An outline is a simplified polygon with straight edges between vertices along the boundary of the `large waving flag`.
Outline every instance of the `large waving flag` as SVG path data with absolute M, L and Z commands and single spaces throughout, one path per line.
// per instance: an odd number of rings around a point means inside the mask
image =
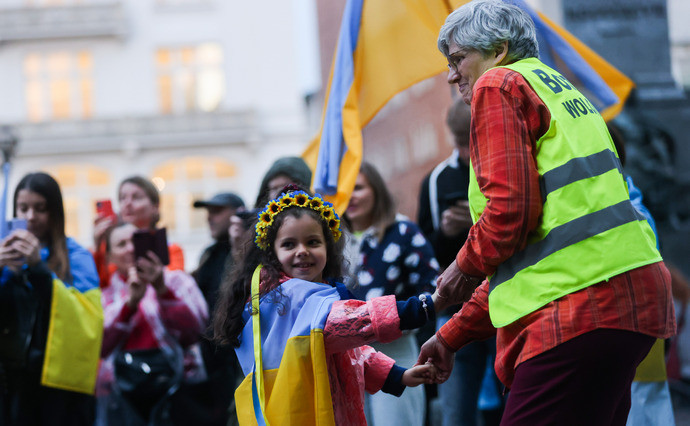
M 313 188 L 333 203 L 340 214 L 346 209 L 362 160 L 362 129 L 392 97 L 416 83 L 446 70 L 447 63 L 436 47 L 438 33 L 448 14 L 469 1 L 465 0 L 348 0 L 344 12 L 338 42 L 331 69 L 320 131 L 302 155 L 313 171 Z M 621 109 L 633 85 L 632 81 L 565 30 L 529 7 L 521 0 L 503 0 L 525 9 L 535 22 L 542 61 L 565 76 L 585 94 L 607 120 L 613 118 Z

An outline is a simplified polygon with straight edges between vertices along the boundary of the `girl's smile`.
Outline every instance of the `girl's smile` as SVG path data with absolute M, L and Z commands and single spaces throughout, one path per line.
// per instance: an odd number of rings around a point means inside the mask
M 274 249 L 284 273 L 292 277 L 314 282 L 323 282 L 322 274 L 327 260 L 327 248 L 322 226 L 319 222 L 307 213 L 298 218 L 287 216 L 279 229 L 275 240 Z

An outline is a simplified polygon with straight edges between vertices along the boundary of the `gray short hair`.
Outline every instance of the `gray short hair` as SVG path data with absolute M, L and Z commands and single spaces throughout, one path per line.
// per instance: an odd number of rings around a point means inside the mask
M 438 42 L 438 48 L 444 55 L 448 56 L 450 44 L 454 43 L 461 47 L 476 50 L 485 55 L 492 53 L 502 43 L 508 40 L 508 53 L 506 58 L 511 62 L 531 57 L 538 57 L 538 45 L 534 23 L 528 14 L 519 7 L 499 0 L 474 0 L 458 8 L 448 16 L 440 31 Z

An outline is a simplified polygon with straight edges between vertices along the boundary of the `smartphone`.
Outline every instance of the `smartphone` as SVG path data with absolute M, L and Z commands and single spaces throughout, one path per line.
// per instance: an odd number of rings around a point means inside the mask
M 20 218 L 14 218 L 9 221 L 8 222 L 8 233 L 10 233 L 15 230 L 17 229 L 21 229 L 26 230 L 27 228 L 27 223 L 26 219 Z
M 98 217 L 110 217 L 114 221 L 116 221 L 116 215 L 113 210 L 112 203 L 110 199 L 105 199 L 101 200 L 96 200 L 96 209 Z
M 17 229 L 21 229 L 26 230 L 27 228 L 27 220 L 20 218 L 14 218 L 7 221 L 6 226 L 6 233 L 0 236 L 0 239 L 3 239 Z
M 468 196 L 466 191 L 458 191 L 456 192 L 448 193 L 442 197 L 444 205 L 444 209 L 451 207 L 456 205 L 458 201 L 467 200 Z
M 155 253 L 164 265 L 170 264 L 167 240 L 166 228 L 160 228 L 155 230 L 139 230 L 135 231 L 132 237 L 134 248 L 135 260 L 146 256 L 146 254 L 149 250 Z

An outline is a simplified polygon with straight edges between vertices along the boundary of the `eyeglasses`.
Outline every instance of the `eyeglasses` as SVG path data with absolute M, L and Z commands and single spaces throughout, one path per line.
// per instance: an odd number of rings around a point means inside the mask
M 466 55 L 462 52 L 456 52 L 455 54 L 447 56 L 449 70 L 456 72 L 459 72 L 458 68 L 459 66 L 462 62 Z

